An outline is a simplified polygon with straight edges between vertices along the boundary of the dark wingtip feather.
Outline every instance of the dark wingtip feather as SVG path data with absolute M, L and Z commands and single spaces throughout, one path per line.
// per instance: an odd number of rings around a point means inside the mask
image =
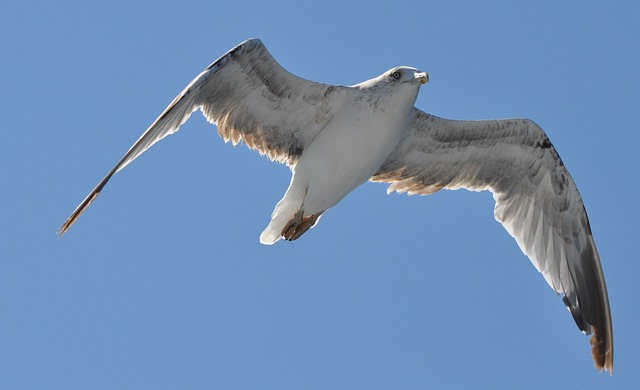
M 91 203 L 99 194 L 99 191 L 94 191 L 88 195 L 82 203 L 78 206 L 61 226 L 58 230 L 57 233 L 58 238 L 61 238 L 66 232 L 73 224 L 82 213 Z
M 607 334 L 598 328 L 594 327 L 594 333 L 590 340 L 593 361 L 596 368 L 600 371 L 604 370 L 612 374 L 613 364 L 613 354 L 609 342 L 609 338 Z
M 57 233 L 58 238 L 62 237 L 66 232 L 75 222 L 84 211 L 93 201 L 100 193 L 105 185 L 120 167 L 127 156 L 127 155 L 112 169 L 88 195 L 76 208 L 58 230 Z

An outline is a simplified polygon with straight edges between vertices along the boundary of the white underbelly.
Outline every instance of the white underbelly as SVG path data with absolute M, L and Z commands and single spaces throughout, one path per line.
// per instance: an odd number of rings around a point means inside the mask
M 306 214 L 312 214 L 331 208 L 350 192 L 370 178 L 378 169 L 401 140 L 406 131 L 407 121 L 402 119 L 389 120 L 389 116 L 358 118 L 343 116 L 335 118 L 314 140 L 304 151 L 294 170 L 294 180 L 301 184 L 306 183 L 308 188 L 303 207 Z

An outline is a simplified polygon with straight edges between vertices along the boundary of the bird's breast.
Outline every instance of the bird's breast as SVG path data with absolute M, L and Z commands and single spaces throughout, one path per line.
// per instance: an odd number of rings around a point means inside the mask
M 402 115 L 378 111 L 368 112 L 345 107 L 334 116 L 327 125 L 304 151 L 295 168 L 295 174 L 307 178 L 309 184 L 310 198 L 316 199 L 318 211 L 332 207 L 348 193 L 369 179 L 378 169 L 405 134 L 408 122 Z

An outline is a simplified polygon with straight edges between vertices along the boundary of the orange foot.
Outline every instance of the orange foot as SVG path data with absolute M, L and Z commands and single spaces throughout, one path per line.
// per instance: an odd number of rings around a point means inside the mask
M 283 230 L 281 234 L 283 238 L 289 241 L 295 240 L 298 238 L 308 230 L 315 225 L 316 222 L 322 213 L 322 212 L 313 215 L 307 216 L 303 216 L 303 211 L 299 210 L 294 216 L 287 224 Z

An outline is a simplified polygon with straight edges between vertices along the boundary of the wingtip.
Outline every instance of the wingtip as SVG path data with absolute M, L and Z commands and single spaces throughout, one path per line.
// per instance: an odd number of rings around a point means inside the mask
M 56 235 L 59 240 L 64 234 L 65 234 L 69 227 L 73 222 L 69 222 L 69 219 L 67 219 L 60 227 L 56 232 Z
M 607 335 L 603 335 L 597 327 L 594 333 L 590 339 L 590 341 L 592 352 L 592 356 L 595 366 L 600 373 L 603 370 L 612 375 L 613 365 L 613 355 L 612 346 L 607 344 L 609 344 Z
M 83 212 L 92 202 L 99 194 L 99 191 L 94 191 L 77 207 L 67 219 L 60 227 L 56 233 L 58 239 L 61 238 L 74 223 Z

